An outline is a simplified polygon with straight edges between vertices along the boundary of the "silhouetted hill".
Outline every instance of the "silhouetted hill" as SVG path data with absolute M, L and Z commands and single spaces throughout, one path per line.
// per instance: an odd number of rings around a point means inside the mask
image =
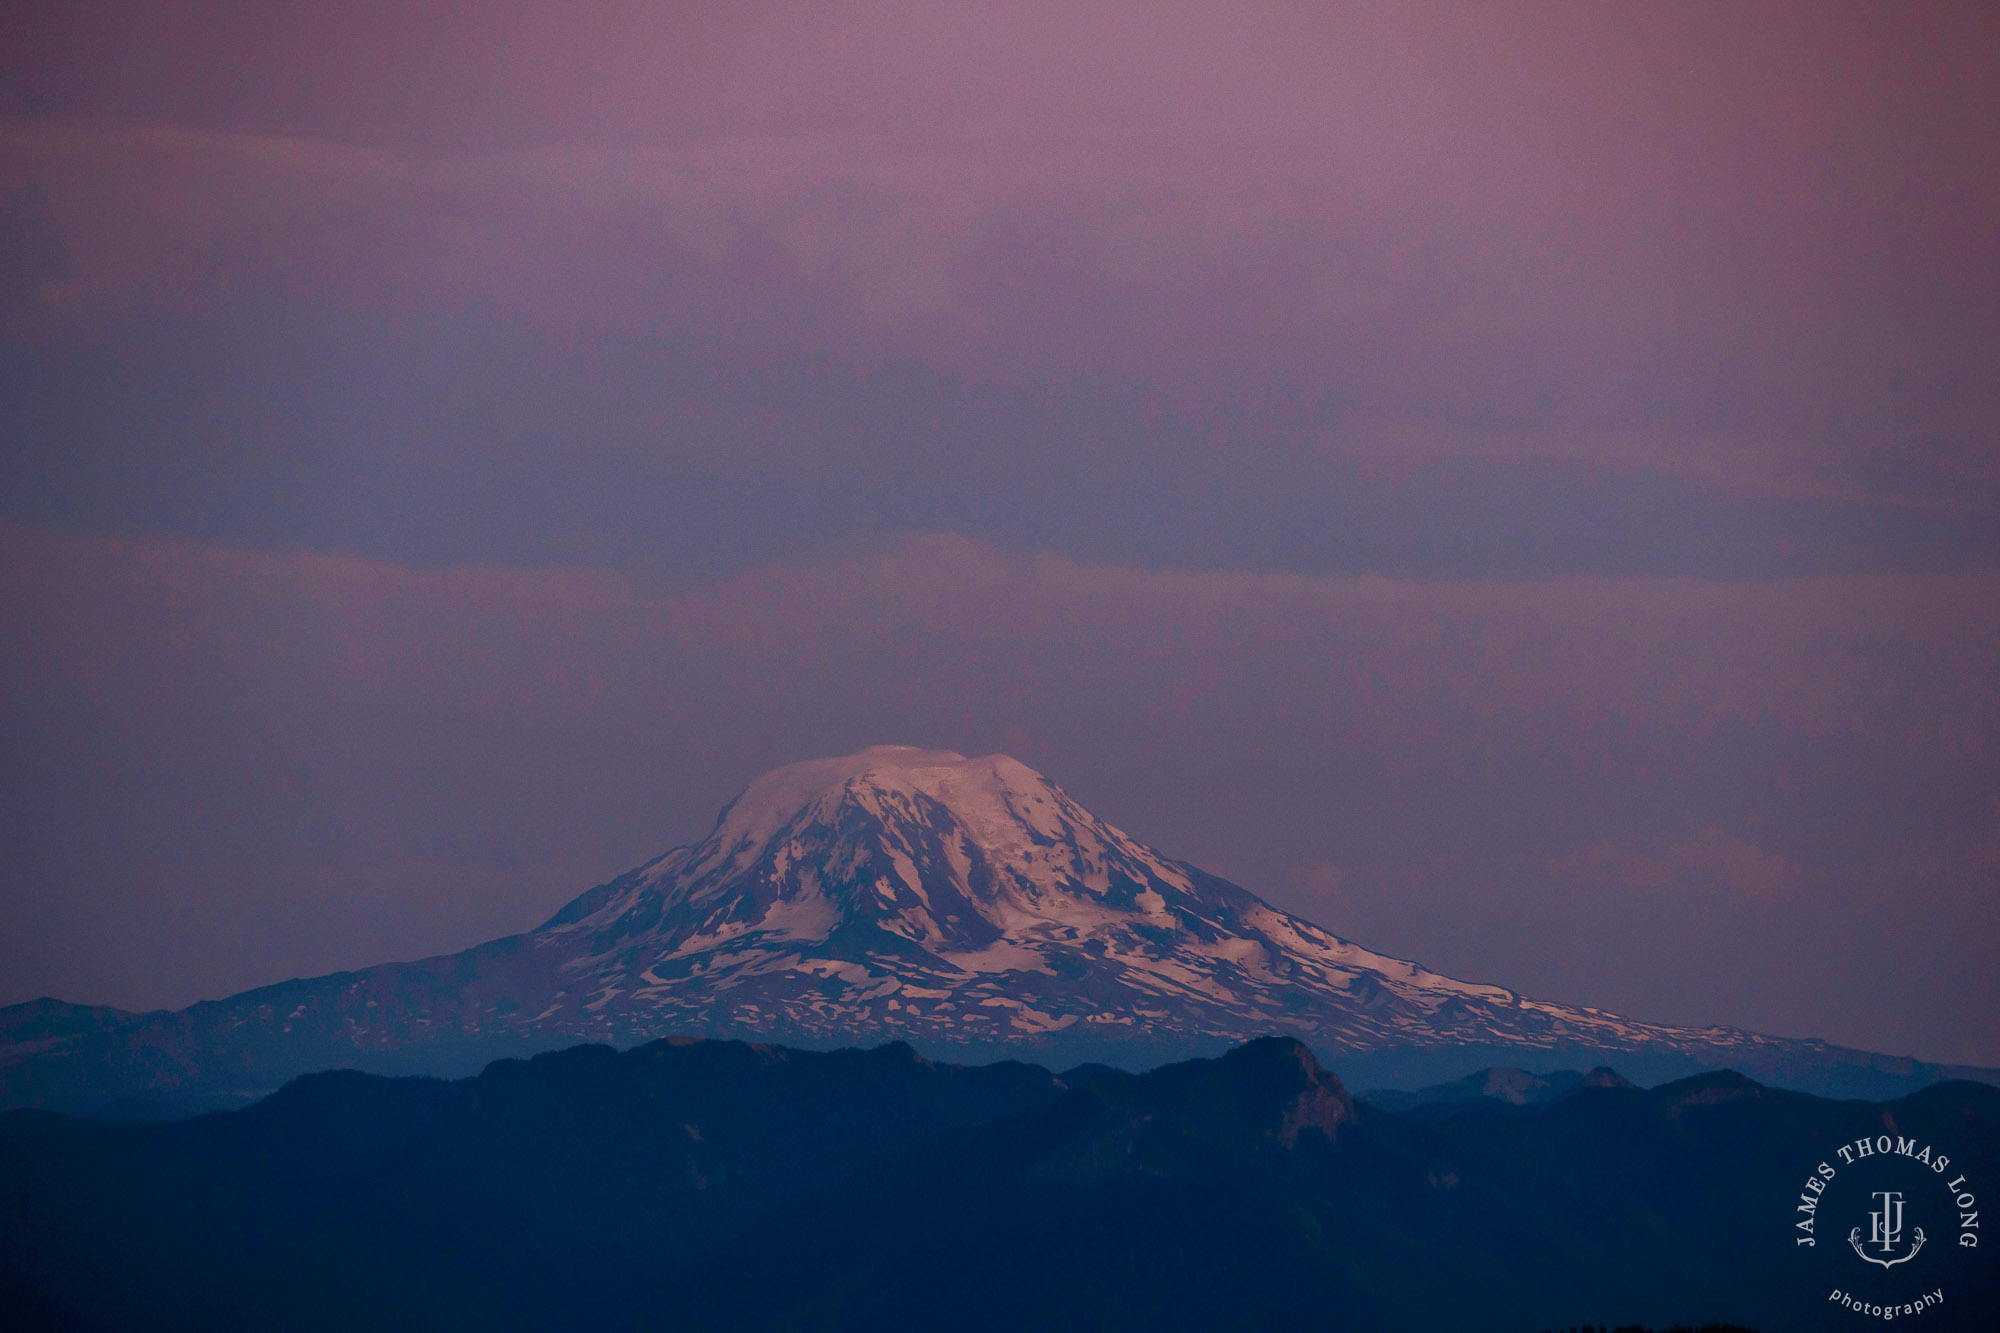
M 1947 1150 L 1976 1190 L 2000 1175 L 2000 1089 L 1950 1082 L 1893 1103 L 1831 1102 L 1720 1073 L 1646 1090 L 1601 1077 L 1543 1101 L 1498 1107 L 1485 1096 L 1406 1117 L 1359 1102 L 1294 1039 L 1274 1038 L 1145 1073 L 933 1064 L 901 1046 L 820 1054 L 732 1042 L 662 1042 L 620 1053 L 598 1046 L 505 1062 L 458 1082 L 334 1072 L 301 1078 L 253 1107 L 172 1124 L 90 1121 L 31 1111 L 0 1115 L 0 1311 L 10 1327 L 99 1329 L 604 1328 L 1020 1329 L 1297 1328 L 1547 1330 L 1581 1325 L 1733 1322 L 1775 1333 L 1848 1324 L 1827 1291 L 1880 1278 L 1947 1291 L 1922 1328 L 1980 1328 L 1997 1295 L 1992 1266 L 1937 1229 L 1931 1247 L 1899 1270 L 1875 1270 L 1848 1251 L 1849 1199 L 1810 1252 L 1795 1245 L 1794 1204 L 1816 1163 L 1859 1136 L 1889 1133 Z
M 1540 1076 L 1522 1069 L 1505 1067 L 1483 1069 L 1451 1082 L 1411 1091 L 1380 1089 L 1361 1094 L 1371 1104 L 1386 1111 L 1422 1114 L 1429 1118 L 1456 1113 L 1465 1103 L 1483 1100 L 1503 1107 L 1539 1104 L 1564 1096 L 1583 1086 L 1630 1086 L 1630 1081 L 1609 1068 L 1599 1066 L 1586 1073 L 1563 1069 Z

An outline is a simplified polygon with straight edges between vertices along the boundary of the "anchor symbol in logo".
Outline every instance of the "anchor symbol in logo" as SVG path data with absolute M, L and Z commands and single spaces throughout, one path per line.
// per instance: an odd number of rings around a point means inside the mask
M 1867 1245 L 1878 1246 L 1884 1257 L 1892 1252 L 1901 1238 L 1903 1228 L 1904 1196 L 1897 1191 L 1877 1191 L 1871 1196 L 1882 1202 L 1880 1209 L 1870 1212 L 1871 1230 Z M 1866 1253 L 1857 1225 L 1850 1233 L 1850 1243 L 1857 1254 L 1867 1262 L 1889 1268 L 1913 1258 L 1923 1246 L 1926 1238 L 1921 1226 L 1913 1229 L 1914 1240 L 1908 1252 L 1896 1258 L 1880 1257 Z

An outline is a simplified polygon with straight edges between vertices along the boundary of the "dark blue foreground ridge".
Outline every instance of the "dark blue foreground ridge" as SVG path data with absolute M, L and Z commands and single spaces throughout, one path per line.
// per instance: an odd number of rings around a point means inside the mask
M 1792 1196 L 1825 1153 L 1888 1125 L 1912 1141 L 1950 1147 L 1955 1170 L 1978 1182 L 2000 1179 L 2000 1088 L 1948 1081 L 1886 1103 L 1824 1100 L 1718 1072 L 1643 1090 L 1606 1071 L 1539 1100 L 1515 1102 L 1503 1070 L 1490 1093 L 1393 1114 L 1354 1096 L 1300 1041 L 1278 1035 L 1140 1073 L 1088 1065 L 1060 1073 L 1020 1061 L 971 1066 L 928 1060 L 905 1043 L 821 1053 L 739 1041 L 660 1041 L 622 1052 L 592 1044 L 494 1064 L 460 1081 L 322 1071 L 245 1108 L 166 1125 L 82 1119 L 29 1110 L 0 1114 L 0 1319 L 20 1329 L 653 1328 L 1213 1329 L 1266 1327 L 1543 1330 L 1590 1324 L 1698 1325 L 1717 1320 L 1770 1333 L 1823 1327 L 1827 1291 L 1869 1276 L 1843 1245 L 1804 1251 L 1793 1242 Z M 1949 1295 L 1923 1326 L 1970 1330 L 2000 1298 L 1995 1268 L 1946 1244 L 1927 1254 Z M 1943 1237 L 1955 1219 L 1920 1218 Z

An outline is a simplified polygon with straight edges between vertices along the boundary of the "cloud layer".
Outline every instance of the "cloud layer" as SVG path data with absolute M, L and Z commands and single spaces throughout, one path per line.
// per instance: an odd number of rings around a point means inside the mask
M 16 116 L 0 125 L 0 169 L 13 241 L 0 364 L 23 431 L 6 470 L 12 517 L 313 545 L 405 559 L 612 563 L 717 570 L 936 530 L 1150 566 L 1466 575 L 1654 572 L 1735 575 L 1990 567 L 2000 554 L 1993 376 L 2000 184 L 1989 146 L 1996 25 L 1978 9 L 1702 8 L 1610 15 L 1596 7 L 1358 10 L 999 6 L 982 19 L 909 7 L 525 10 L 509 18 L 356 5 L 284 25 L 199 6 L 86 26 L 60 6 L 17 62 Z

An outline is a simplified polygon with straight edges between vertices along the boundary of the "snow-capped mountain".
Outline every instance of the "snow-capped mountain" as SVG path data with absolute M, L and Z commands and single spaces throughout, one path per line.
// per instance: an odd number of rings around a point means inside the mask
M 711 834 L 580 897 L 534 934 L 535 947 L 562 953 L 565 993 L 545 1019 L 656 1015 L 669 1027 L 725 1028 L 796 1039 L 908 1039 L 920 1045 L 1014 1042 L 1064 1031 L 1143 1035 L 1148 1044 L 1293 1031 L 1334 1052 L 1415 1041 L 1569 1039 L 1619 1046 L 1666 1039 L 1669 1032 L 1590 1011 L 1524 1001 L 1504 988 L 1464 983 L 1358 947 L 1191 866 L 1173 861 L 1091 815 L 1045 777 L 1011 758 L 879 746 L 849 757 L 791 765 L 760 778 L 723 812 Z
M 1144 1062 L 1210 1052 L 1262 1034 L 1296 1035 L 1349 1071 L 1427 1082 L 1480 1064 L 1563 1057 L 1666 1069 L 1730 1065 L 1768 1079 L 1837 1088 L 1841 1075 L 1927 1081 L 1940 1071 L 1807 1041 L 1649 1024 L 1451 978 L 1362 948 L 1194 867 L 1166 857 L 1090 814 L 1042 775 L 1008 757 L 882 747 L 766 773 L 723 810 L 710 834 L 579 896 L 538 929 L 442 958 L 290 982 L 170 1014 L 136 1015 L 42 1002 L 0 1012 L 0 1102 L 76 1102 L 181 1090 L 260 1092 L 292 1074 L 339 1063 L 388 1070 L 456 1070 L 488 1057 L 591 1040 L 629 1043 L 670 1035 L 743 1037 L 819 1046 L 907 1041 L 924 1051 L 971 1058 Z

